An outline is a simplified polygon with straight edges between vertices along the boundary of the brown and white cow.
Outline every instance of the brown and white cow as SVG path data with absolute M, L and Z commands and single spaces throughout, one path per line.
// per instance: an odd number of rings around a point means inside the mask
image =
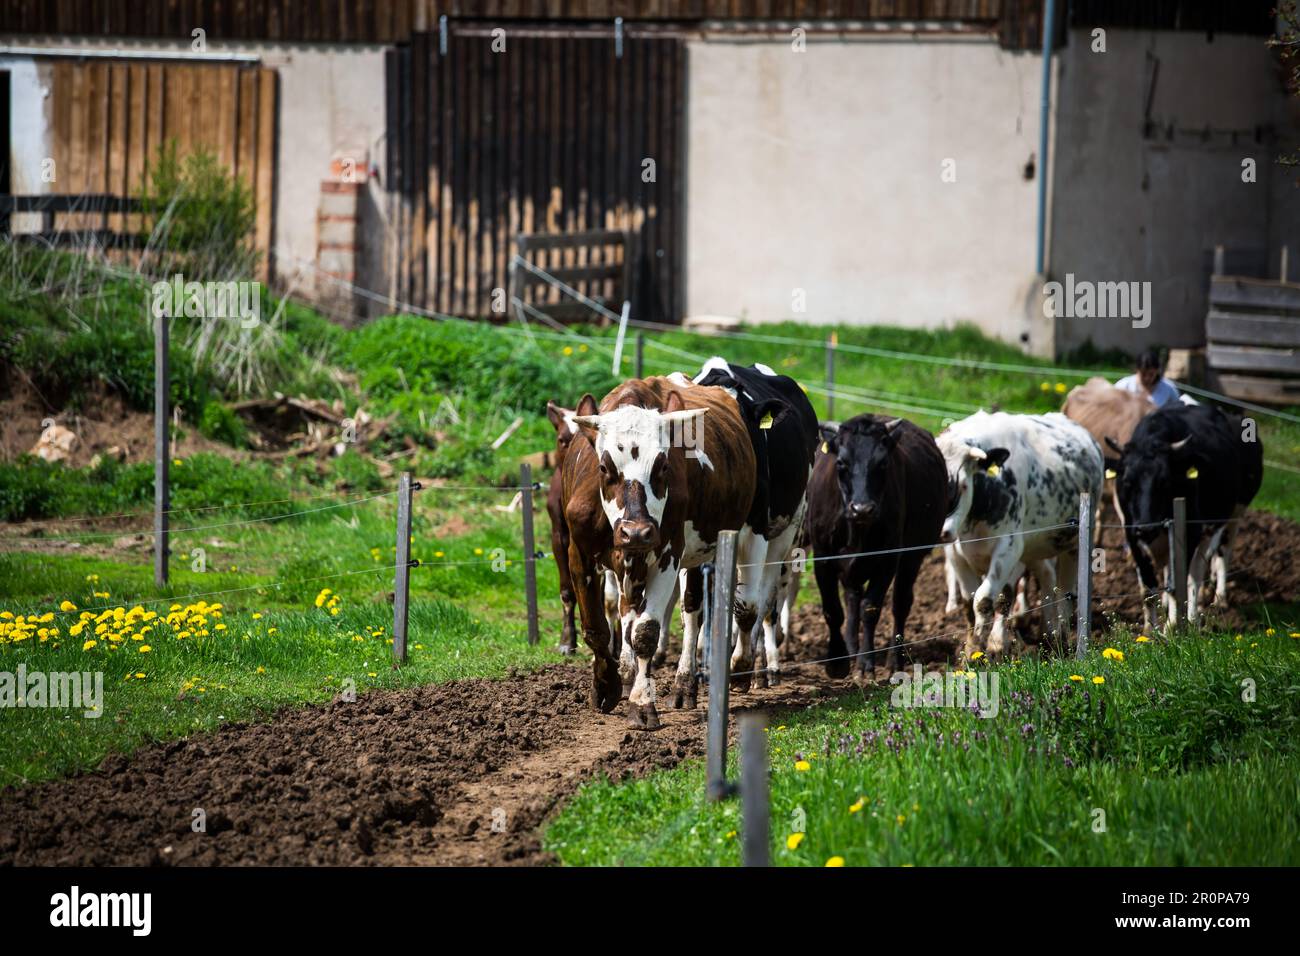
M 627 381 L 610 392 L 596 409 L 591 395 L 584 396 L 574 418 L 593 454 L 570 455 L 565 470 L 566 517 L 570 530 L 570 571 L 576 587 L 585 640 L 595 655 L 593 701 L 606 713 L 618 702 L 621 683 L 609 651 L 602 615 L 598 615 L 597 568 L 615 568 L 629 620 L 623 632 L 636 666 L 627 705 L 631 725 L 648 730 L 659 726 L 651 665 L 675 594 L 680 569 L 696 569 L 714 556 L 719 532 L 743 529 L 755 491 L 755 456 L 739 406 L 726 389 L 696 385 L 679 377 Z M 699 575 L 688 575 L 683 603 L 688 621 L 698 620 L 699 593 L 692 593 L 691 580 Z M 683 656 L 692 662 L 698 626 L 685 627 Z

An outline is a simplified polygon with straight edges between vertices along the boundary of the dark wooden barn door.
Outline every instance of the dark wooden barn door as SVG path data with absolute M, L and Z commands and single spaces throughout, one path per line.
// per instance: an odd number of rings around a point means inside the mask
M 494 290 L 508 288 L 508 268 L 518 235 L 616 230 L 629 232 L 634 316 L 650 321 L 680 321 L 682 311 L 685 53 L 680 39 L 624 38 L 621 58 L 610 36 L 531 31 L 515 37 L 506 23 L 505 52 L 494 52 L 488 27 L 452 26 L 442 55 L 437 34 L 415 34 L 410 45 L 390 53 L 388 80 L 389 178 L 404 200 L 397 261 L 397 286 L 405 300 L 455 315 L 491 317 Z M 569 267 L 598 266 L 604 250 L 567 249 Z

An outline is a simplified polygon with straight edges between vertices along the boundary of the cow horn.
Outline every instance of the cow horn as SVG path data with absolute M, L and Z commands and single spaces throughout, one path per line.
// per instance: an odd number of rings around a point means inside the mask
M 661 417 L 665 421 L 670 422 L 685 421 L 703 415 L 708 411 L 707 407 L 700 407 L 662 413 Z
M 1170 443 L 1170 449 L 1173 451 L 1180 451 L 1190 442 L 1190 435 L 1185 438 L 1176 442 Z
M 974 446 L 970 446 L 968 449 L 968 455 L 972 460 L 980 461 L 985 460 L 988 456 L 984 450 Z
M 595 415 L 575 415 L 572 420 L 580 426 L 586 426 L 598 429 L 600 422 L 601 415 L 597 414 Z
M 885 427 L 887 431 L 891 432 L 897 428 L 903 421 L 900 416 L 885 423 Z

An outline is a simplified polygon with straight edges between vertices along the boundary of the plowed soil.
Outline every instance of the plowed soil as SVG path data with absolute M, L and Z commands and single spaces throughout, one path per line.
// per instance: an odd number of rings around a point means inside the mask
M 587 709 L 587 669 L 580 661 L 507 677 L 368 694 L 355 701 L 287 710 L 265 723 L 227 725 L 216 733 L 144 747 L 129 758 L 113 754 L 95 771 L 73 778 L 0 793 L 0 862 L 28 865 L 432 864 L 436 865 L 543 864 L 550 862 L 540 845 L 540 825 L 582 782 L 602 773 L 617 779 L 671 766 L 703 753 L 706 693 L 695 711 L 673 711 L 665 705 L 670 672 L 660 670 L 662 728 L 651 733 L 629 730 L 621 710 L 601 716 Z M 1300 572 L 1295 562 L 1300 526 L 1271 516 L 1249 515 L 1238 544 L 1230 610 L 1213 612 L 1229 627 L 1251 619 L 1251 604 L 1300 600 Z M 733 695 L 733 711 L 749 707 L 790 710 L 859 690 L 846 681 L 830 681 L 823 673 L 826 637 L 815 595 L 809 595 L 783 648 L 785 679 L 780 687 Z M 913 659 L 934 664 L 948 659 L 963 623 L 962 614 L 944 615 L 946 593 L 941 560 L 932 554 L 923 569 L 907 637 Z M 1139 609 L 1132 566 L 1111 530 L 1106 571 L 1095 578 L 1097 627 L 1104 613 L 1136 623 Z M 196 809 L 206 815 L 204 833 L 191 828 Z M 886 609 L 878 637 L 893 629 Z

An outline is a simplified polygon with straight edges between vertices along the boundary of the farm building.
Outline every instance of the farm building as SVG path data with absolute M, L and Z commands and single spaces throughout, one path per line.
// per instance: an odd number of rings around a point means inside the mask
M 1275 29 L 1270 0 L 1226 4 L 1016 0 L 663 0 L 657 3 L 400 0 L 380 5 L 314 0 L 59 2 L 0 0 L 0 83 L 6 87 L 0 194 L 132 196 L 157 145 L 173 136 L 184 151 L 206 145 L 250 183 L 258 208 L 256 240 L 269 281 L 354 319 L 388 310 L 394 301 L 466 317 L 505 312 L 509 292 L 558 314 L 559 293 L 510 268 L 516 251 L 600 301 L 632 300 L 635 317 L 675 324 L 695 315 L 940 327 L 964 321 L 1039 354 L 1062 354 L 1090 342 L 1103 348 L 1203 346 L 1214 249 L 1220 245 L 1230 274 L 1277 277 L 1285 247 L 1300 253 L 1300 196 L 1294 171 L 1275 162 L 1300 140 L 1297 109 L 1267 38 Z M 1143 317 L 1044 314 L 1046 281 L 1150 284 Z M 14 231 L 59 229 L 54 215 L 13 213 Z M 1043 22 L 1050 6 L 1054 25 L 1044 70 Z M 105 224 L 127 230 L 130 216 L 104 216 Z

